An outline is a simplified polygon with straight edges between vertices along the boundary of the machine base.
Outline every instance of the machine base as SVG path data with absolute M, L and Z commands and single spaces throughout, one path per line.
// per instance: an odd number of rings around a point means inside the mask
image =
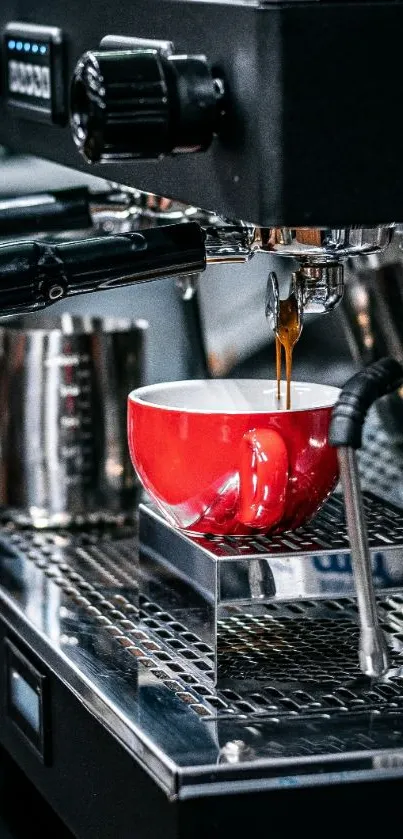
M 0 741 L 78 838 L 112 837 L 187 837 L 242 837 L 254 813 L 260 824 L 286 817 L 286 823 L 323 832 L 323 823 L 312 823 L 312 808 L 325 797 L 334 823 L 346 818 L 344 808 L 354 795 L 354 807 L 362 806 L 362 824 L 369 815 L 365 802 L 370 781 L 380 781 L 372 793 L 392 802 L 403 773 L 403 592 L 389 558 L 403 555 L 402 518 L 391 509 L 379 505 L 369 528 L 375 547 L 379 615 L 390 647 L 392 669 L 379 683 L 361 675 L 357 655 L 358 628 L 355 598 L 347 593 L 348 566 L 328 573 L 333 586 L 319 596 L 280 597 L 261 604 L 261 613 L 254 615 L 240 603 L 231 606 L 231 614 L 218 620 L 218 645 L 223 648 L 221 677 L 217 688 L 212 684 L 213 655 L 198 648 L 204 642 L 157 602 L 142 598 L 138 609 L 139 571 L 136 533 L 130 528 L 95 528 L 82 533 L 22 531 L 13 524 L 3 527 L 0 544 L 0 665 L 5 677 L 0 683 Z M 15 669 L 22 679 L 40 678 L 47 714 L 30 715 L 44 735 L 45 760 L 28 725 L 22 726 L 10 708 L 10 684 Z M 346 552 L 322 549 L 327 562 Z M 23 718 L 29 710 L 17 690 L 17 703 Z M 18 662 L 6 654 L 10 644 L 19 652 Z

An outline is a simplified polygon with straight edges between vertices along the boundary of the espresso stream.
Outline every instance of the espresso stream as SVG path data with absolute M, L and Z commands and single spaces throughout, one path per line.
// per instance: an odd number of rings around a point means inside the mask
M 301 333 L 301 324 L 296 297 L 292 294 L 288 299 L 279 301 L 279 314 L 278 327 L 276 335 L 276 364 L 277 386 L 277 397 L 279 401 L 281 397 L 281 374 L 282 370 L 281 351 L 282 346 L 285 352 L 286 374 L 286 409 L 290 411 L 291 405 L 291 391 L 292 361 L 293 349 L 299 338 Z

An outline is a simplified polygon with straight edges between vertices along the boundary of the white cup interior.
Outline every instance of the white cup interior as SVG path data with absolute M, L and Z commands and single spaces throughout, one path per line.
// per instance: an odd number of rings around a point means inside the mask
M 158 384 L 140 388 L 131 392 L 128 398 L 135 402 L 145 403 L 162 409 L 175 410 L 183 412 L 240 414 L 245 413 L 278 413 L 286 410 L 286 382 L 281 382 L 281 399 L 277 400 L 277 382 L 272 380 L 236 379 L 230 380 L 220 379 L 218 380 L 198 380 Z M 291 412 L 330 407 L 335 404 L 340 393 L 338 388 L 325 385 L 293 382 L 291 386 Z

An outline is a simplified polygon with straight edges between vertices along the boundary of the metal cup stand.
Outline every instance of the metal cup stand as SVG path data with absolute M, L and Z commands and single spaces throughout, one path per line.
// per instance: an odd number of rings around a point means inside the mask
M 353 576 L 347 596 L 357 596 L 360 631 L 359 661 L 362 672 L 371 677 L 380 677 L 388 668 L 387 647 L 378 618 L 363 500 L 360 487 L 355 450 L 361 443 L 361 431 L 367 410 L 376 399 L 396 389 L 403 380 L 403 368 L 392 359 L 385 359 L 360 373 L 347 383 L 334 410 L 329 443 L 337 447 L 344 496 L 347 534 L 345 530 L 342 500 L 335 495 L 329 500 L 312 523 L 299 530 L 274 537 L 260 535 L 244 537 L 192 536 L 181 532 L 148 504 L 140 505 L 139 539 L 140 543 L 140 606 L 144 607 L 144 630 L 152 634 L 154 624 L 158 642 L 167 645 L 167 655 L 172 653 L 196 671 L 199 679 L 205 677 L 217 684 L 228 676 L 228 653 L 235 654 L 240 644 L 240 671 L 249 642 L 251 652 L 255 653 L 256 631 L 265 633 L 271 620 L 270 605 L 280 600 L 298 603 L 298 599 L 323 597 L 323 578 L 314 571 L 318 558 L 328 558 L 334 549 L 335 532 L 346 537 L 342 547 L 335 550 L 351 557 Z M 270 658 L 270 642 L 259 653 Z M 374 502 L 366 497 L 366 506 Z

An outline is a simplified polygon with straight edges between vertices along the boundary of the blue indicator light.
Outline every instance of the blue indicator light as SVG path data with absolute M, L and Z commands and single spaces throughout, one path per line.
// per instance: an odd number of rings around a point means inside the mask
M 23 45 L 21 41 L 17 41 L 16 44 L 16 48 L 19 52 L 20 51 L 23 49 Z
M 24 50 L 25 52 L 29 52 L 31 48 L 31 47 L 30 43 L 26 42 L 24 44 Z
M 41 45 L 43 46 L 40 46 L 40 54 L 45 55 L 47 51 L 47 47 L 45 45 Z
M 32 53 L 37 54 L 39 50 L 39 46 L 37 44 L 33 44 L 31 48 L 32 49 Z
M 10 40 L 8 43 L 8 47 L 11 51 L 12 50 L 15 48 L 16 44 L 15 40 Z

